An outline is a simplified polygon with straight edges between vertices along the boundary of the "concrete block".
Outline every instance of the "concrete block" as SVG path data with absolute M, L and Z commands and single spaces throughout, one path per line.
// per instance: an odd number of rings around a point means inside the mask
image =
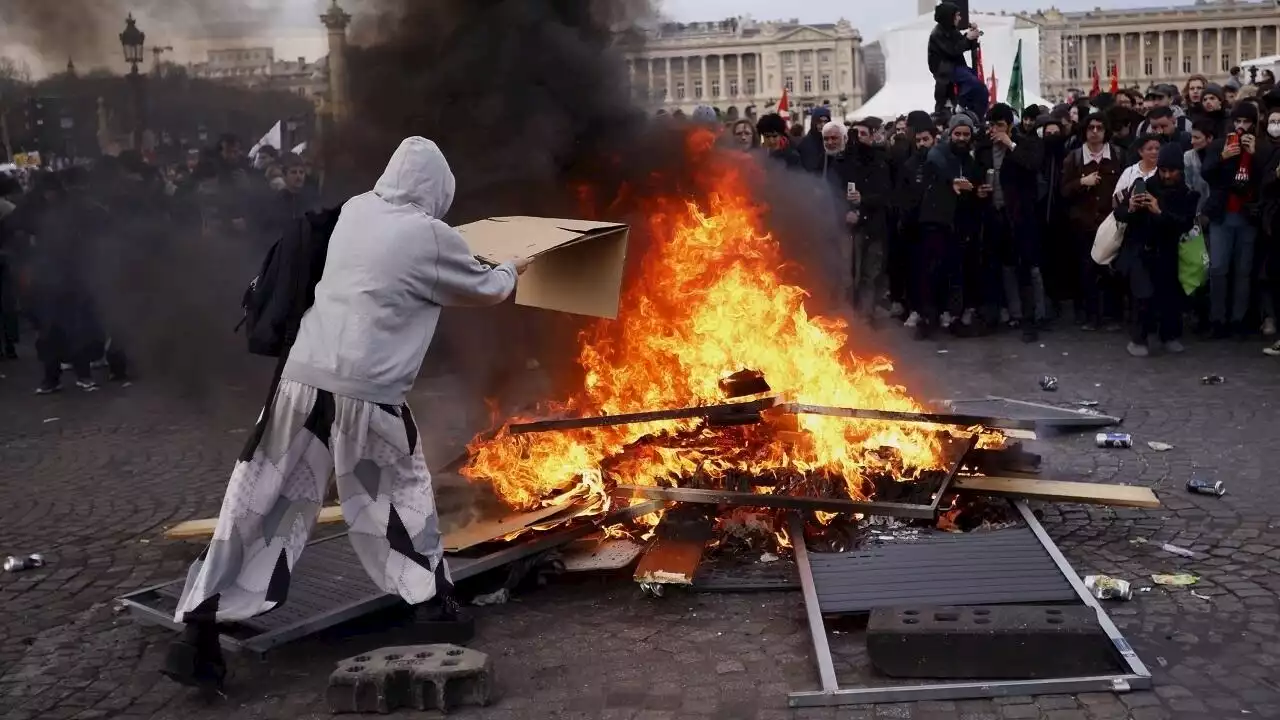
M 1090 607 L 1081 606 L 986 606 L 964 607 L 908 606 L 874 609 L 869 618 L 866 637 L 869 660 L 877 670 L 892 677 L 956 679 L 1030 679 L 1108 674 L 1119 670 L 1119 657 Z
M 386 647 L 340 661 L 329 679 L 327 698 L 331 713 L 390 713 L 402 708 L 447 712 L 460 705 L 488 705 L 491 701 L 493 669 L 487 654 L 454 645 L 435 644 L 429 645 Z

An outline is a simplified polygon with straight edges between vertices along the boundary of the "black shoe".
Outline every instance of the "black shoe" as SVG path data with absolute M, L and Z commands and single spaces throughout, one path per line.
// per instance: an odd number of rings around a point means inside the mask
M 182 638 L 170 645 L 161 673 L 180 685 L 199 689 L 208 698 L 223 694 L 227 669 L 221 649 L 216 625 L 207 623 L 192 623 L 187 625 Z
M 914 339 L 918 341 L 925 341 L 932 338 L 934 331 L 932 324 L 922 319 L 916 326 L 914 330 Z
M 1230 335 L 1228 327 L 1222 323 L 1212 323 L 1211 325 L 1210 338 L 1216 340 L 1227 339 Z
M 58 383 L 47 383 L 41 385 L 36 391 L 36 395 L 49 395 L 57 393 L 62 390 L 62 386 Z

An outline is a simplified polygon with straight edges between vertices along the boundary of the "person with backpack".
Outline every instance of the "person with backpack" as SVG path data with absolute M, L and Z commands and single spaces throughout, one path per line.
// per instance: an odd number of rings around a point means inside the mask
M 276 387 L 232 473 L 212 541 L 190 570 L 174 619 L 187 625 L 183 637 L 171 646 L 162 672 L 176 682 L 208 690 L 220 688 L 226 675 L 215 623 L 244 620 L 279 607 L 286 600 L 291 574 L 315 524 L 332 472 L 335 476 L 351 543 L 375 585 L 416 607 L 431 601 L 432 620 L 458 620 L 431 484 L 416 423 L 406 400 L 445 306 L 492 306 L 507 300 L 530 261 L 517 258 L 490 268 L 475 258 L 461 235 L 442 221 L 454 198 L 455 178 L 437 144 L 418 136 L 403 140 L 374 189 L 348 200 L 330 224 L 331 213 L 307 217 L 294 237 L 287 236 L 273 250 L 246 303 L 251 346 L 263 353 L 278 348 L 282 364 Z M 314 300 L 297 321 L 296 311 L 313 294 Z

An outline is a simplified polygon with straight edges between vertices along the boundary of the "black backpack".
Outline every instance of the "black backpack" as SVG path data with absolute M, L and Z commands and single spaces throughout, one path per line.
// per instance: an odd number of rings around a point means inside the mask
M 302 317 L 315 301 L 315 288 L 323 273 L 329 240 L 340 215 L 340 207 L 310 213 L 293 221 L 288 230 L 270 249 L 259 272 L 244 293 L 242 304 L 244 315 L 237 329 L 244 328 L 247 336 L 249 353 L 284 359 L 297 336 Z

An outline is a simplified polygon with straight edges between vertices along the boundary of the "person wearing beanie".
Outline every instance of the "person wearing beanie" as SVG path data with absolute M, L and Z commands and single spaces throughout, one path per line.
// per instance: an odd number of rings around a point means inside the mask
M 1207 84 L 1202 91 L 1200 103 L 1191 110 L 1193 125 L 1197 122 L 1203 121 L 1211 124 L 1214 137 L 1220 138 L 1225 136 L 1229 122 L 1225 101 L 1225 92 L 1221 86 L 1214 84 Z
M 1114 267 L 1128 279 L 1132 305 L 1130 334 L 1127 350 L 1133 357 L 1147 357 L 1150 353 L 1149 337 L 1157 336 L 1166 352 L 1177 354 L 1186 350 L 1181 342 L 1183 294 L 1178 274 L 1179 246 L 1182 237 L 1193 228 L 1198 197 L 1185 183 L 1183 152 L 1177 145 L 1166 143 L 1160 147 L 1155 172 L 1147 182 L 1145 192 L 1134 192 L 1139 188 L 1131 188 L 1124 193 L 1115 211 L 1116 221 L 1126 223 L 1125 240 L 1114 262 Z
M 821 173 L 825 165 L 826 151 L 824 147 L 822 134 L 824 126 L 832 119 L 830 107 L 819 106 L 812 109 L 809 114 L 810 122 L 809 129 L 797 146 L 803 168 L 807 171 L 816 174 Z
M 895 204 L 899 220 L 899 229 L 896 244 L 900 249 L 903 267 L 898 270 L 904 274 L 905 288 L 902 301 L 907 315 L 904 325 L 909 328 L 916 328 L 920 321 L 919 280 L 915 270 L 925 259 L 920 252 L 920 207 L 923 195 L 923 166 L 929 152 L 937 143 L 937 132 L 930 117 L 925 113 L 921 113 L 924 119 L 908 117 L 911 147 L 910 155 L 898 170 L 895 181 Z M 894 260 L 891 247 L 891 265 Z
M 776 113 L 768 113 L 761 116 L 757 121 L 757 131 L 761 140 L 761 146 L 770 160 L 779 163 L 787 169 L 799 169 L 801 165 L 799 153 L 788 145 L 786 121 Z
M 1210 196 L 1203 209 L 1210 223 L 1209 234 L 1210 266 L 1209 270 L 1210 324 L 1213 337 L 1221 340 L 1232 333 L 1247 337 L 1248 331 L 1243 323 L 1250 304 L 1254 254 L 1257 238 L 1257 227 L 1252 218 L 1257 207 L 1261 167 L 1254 167 L 1254 157 L 1260 146 L 1256 128 L 1258 117 L 1256 108 L 1250 103 L 1239 103 L 1230 113 L 1232 131 L 1218 141 L 1207 151 L 1201 175 L 1210 188 Z
M 937 5 L 934 12 L 935 26 L 929 37 L 927 49 L 927 61 L 929 70 L 935 80 L 935 113 L 945 112 L 949 101 L 954 99 L 958 105 L 985 115 L 989 95 L 986 88 L 969 65 L 965 55 L 977 47 L 979 32 L 977 26 L 972 25 L 963 31 L 960 27 L 963 18 L 960 9 L 955 3 L 945 0 Z M 956 96 L 952 98 L 952 92 L 957 89 Z
M 875 130 L 881 123 L 867 118 L 854 123 L 849 148 L 843 168 L 846 197 L 853 215 L 854 285 L 854 306 L 871 328 L 875 329 L 877 304 L 885 288 L 889 214 L 892 186 L 892 176 L 885 151 L 875 145 Z
M 1026 134 L 1036 131 L 1037 121 L 1045 111 L 1041 106 L 1033 104 L 1026 107 L 1022 112 L 1019 125 L 1015 133 L 1015 140 L 1019 139 Z
M 984 188 L 984 170 L 973 154 L 974 122 L 966 113 L 958 113 L 951 118 L 944 138 L 928 150 L 922 163 L 919 184 L 919 244 L 915 252 L 917 273 L 915 289 L 920 315 L 916 330 L 917 339 L 928 339 L 936 328 L 950 328 L 958 334 L 968 329 L 955 320 L 960 314 L 973 315 L 964 309 L 976 305 L 978 298 L 966 295 L 979 289 L 984 278 L 966 276 L 966 269 L 979 267 L 981 257 L 982 213 L 990 198 L 989 188 Z M 964 294 L 951 291 L 964 288 Z
M 1098 265 L 1091 259 L 1091 251 L 1098 228 L 1113 209 L 1112 197 L 1124 168 L 1125 151 L 1111 142 L 1108 118 L 1118 111 L 1129 112 L 1124 108 L 1116 107 L 1106 113 L 1092 115 L 1084 122 L 1082 147 L 1068 152 L 1063 164 L 1062 196 L 1067 207 L 1069 242 L 1072 252 L 1071 268 L 1077 272 L 1076 303 L 1076 317 L 1082 330 L 1088 331 L 1113 325 L 1118 329 L 1118 319 L 1124 315 L 1118 284 L 1109 269 Z
M 984 238 L 989 257 L 997 258 L 1004 289 L 1004 307 L 1008 312 L 1010 328 L 1021 328 L 1024 342 L 1038 341 L 1038 325 L 1046 319 L 1046 312 L 1041 265 L 1043 224 L 1038 212 L 1039 178 L 1043 161 L 1043 141 L 1034 134 L 1017 143 L 1011 136 L 1015 116 L 1010 106 L 998 102 L 988 113 L 988 131 L 974 152 L 982 169 L 994 171 L 994 181 L 989 187 L 992 205 L 986 215 Z M 986 322 L 993 322 L 999 305 L 996 293 L 982 302 Z

